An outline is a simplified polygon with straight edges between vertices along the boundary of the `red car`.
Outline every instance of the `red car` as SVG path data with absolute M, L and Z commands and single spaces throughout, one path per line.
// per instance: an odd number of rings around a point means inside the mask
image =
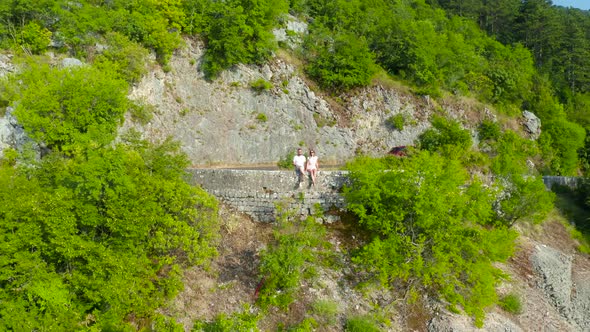
M 406 156 L 407 148 L 406 146 L 399 146 L 392 148 L 388 153 L 388 154 L 402 157 L 405 156 Z

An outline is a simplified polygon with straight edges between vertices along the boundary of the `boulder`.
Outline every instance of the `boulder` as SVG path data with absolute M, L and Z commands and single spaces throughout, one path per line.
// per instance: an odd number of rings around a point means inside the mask
M 524 112 L 523 110 L 523 123 L 525 131 L 529 134 L 531 139 L 534 140 L 538 139 L 541 133 L 541 121 L 536 115 L 531 112 L 525 110 Z

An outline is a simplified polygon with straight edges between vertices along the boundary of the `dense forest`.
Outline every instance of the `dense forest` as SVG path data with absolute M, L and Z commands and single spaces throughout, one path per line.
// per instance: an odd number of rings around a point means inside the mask
M 169 59 L 186 37 L 203 39 L 207 49 L 200 67 L 210 81 L 235 64 L 262 64 L 284 45 L 276 42 L 271 29 L 284 26 L 288 13 L 310 24 L 300 48 L 289 50 L 304 63 L 304 72 L 329 95 L 370 85 L 383 75 L 410 86 L 414 94 L 437 98 L 448 95 L 485 102 L 502 115 L 514 117 L 529 109 L 542 120 L 542 136 L 536 141 L 528 140 L 492 121 L 479 123 L 479 148 L 474 150 L 470 134 L 458 122 L 435 116 L 407 158 L 359 158 L 348 165 L 353 182 L 344 192 L 352 212 L 371 239 L 354 253 L 353 261 L 368 279 L 390 288 L 402 288 L 411 294 L 430 293 L 447 302 L 452 310 L 467 312 L 480 327 L 487 307 L 499 303 L 494 286 L 506 276 L 492 263 L 508 259 L 513 254 L 516 222 L 540 222 L 553 207 L 554 194 L 545 190 L 539 175 L 583 175 L 590 169 L 590 140 L 585 139 L 590 128 L 590 12 L 553 6 L 550 0 L 152 0 L 7 0 L 0 2 L 0 48 L 15 55 L 18 71 L 2 79 L 0 86 L 0 116 L 8 106 L 35 143 L 22 150 L 5 149 L 0 166 L 0 329 L 8 331 L 74 331 L 181 330 L 175 320 L 155 311 L 180 290 L 183 268 L 208 262 L 215 254 L 218 237 L 217 201 L 202 190 L 188 185 L 183 179 L 187 160 L 173 141 L 151 144 L 132 134 L 114 140 L 125 111 L 147 117 L 146 110 L 127 99 L 128 88 L 148 71 L 147 56 L 151 51 L 164 70 L 170 70 Z M 316 263 L 312 251 L 322 247 L 321 226 L 309 221 L 296 222 L 286 214 L 277 229 L 275 243 L 263 254 L 260 274 L 273 276 L 265 283 L 257 305 L 262 312 L 272 306 L 284 308 L 292 301 L 305 267 Z M 254 315 L 238 314 L 211 322 L 199 322 L 195 328 L 226 331 L 256 327 Z M 74 68 L 53 68 L 43 55 L 50 50 L 83 60 L 88 65 Z M 377 330 L 369 321 L 350 319 L 347 329 Z M 496 178 L 491 187 L 470 175 L 473 169 Z M 292 330 L 303 330 L 313 322 L 304 322 Z M 527 167 L 527 160 L 535 160 L 537 169 Z

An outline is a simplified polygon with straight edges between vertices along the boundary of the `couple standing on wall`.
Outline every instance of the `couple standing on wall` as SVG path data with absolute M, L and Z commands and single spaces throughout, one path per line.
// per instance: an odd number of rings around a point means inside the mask
M 307 171 L 310 175 L 311 179 L 311 186 L 315 187 L 316 183 L 316 177 L 319 170 L 319 165 L 318 158 L 315 153 L 316 152 L 312 149 L 309 150 L 309 156 L 307 159 L 302 153 L 302 149 L 298 147 L 296 154 L 293 159 L 293 164 L 295 167 L 295 171 L 297 176 L 299 187 L 301 187 L 304 180 L 304 176 Z

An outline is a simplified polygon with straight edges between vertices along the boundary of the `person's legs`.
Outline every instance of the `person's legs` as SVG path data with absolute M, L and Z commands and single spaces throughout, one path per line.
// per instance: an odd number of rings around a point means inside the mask
M 316 184 L 316 174 L 317 170 L 316 169 L 313 169 L 309 170 L 310 172 L 312 183 L 313 186 L 317 185 Z
M 296 187 L 299 187 L 300 185 L 301 180 L 300 180 L 301 178 L 300 169 L 299 167 L 295 167 L 295 171 L 296 179 L 297 182 Z
M 304 182 L 305 172 L 304 168 L 303 167 L 299 167 L 298 172 L 298 178 L 299 184 L 300 184 Z

